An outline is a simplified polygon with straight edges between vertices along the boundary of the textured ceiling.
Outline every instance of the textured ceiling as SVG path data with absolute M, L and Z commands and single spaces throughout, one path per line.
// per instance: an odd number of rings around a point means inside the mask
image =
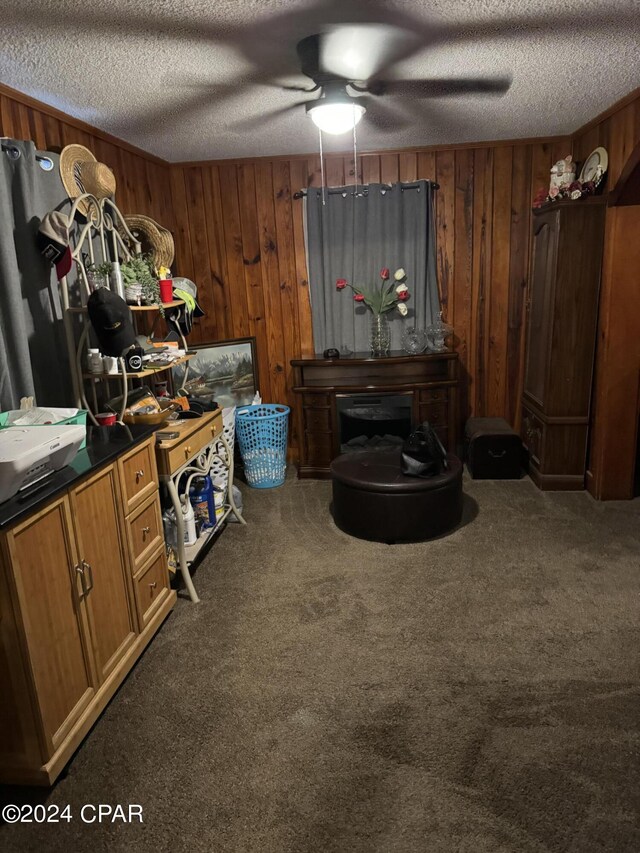
M 403 78 L 512 74 L 513 84 L 505 96 L 469 95 L 421 100 L 386 95 L 380 99 L 390 109 L 375 129 L 365 116 L 358 128 L 358 148 L 365 150 L 568 134 L 639 85 L 640 0 L 397 0 L 306 0 L 111 0 L 100 3 L 90 0 L 0 0 L 0 81 L 169 160 L 176 161 L 317 152 L 317 131 L 302 107 L 269 120 L 246 121 L 312 96 L 282 90 L 268 81 L 304 85 L 310 82 L 298 72 L 295 44 L 301 37 L 320 31 L 325 24 L 363 20 L 391 22 L 414 34 L 418 48 L 384 75 Z M 352 140 L 348 137 L 324 138 L 327 150 L 345 150 Z M 371 44 L 365 38 L 361 49 L 367 52 Z

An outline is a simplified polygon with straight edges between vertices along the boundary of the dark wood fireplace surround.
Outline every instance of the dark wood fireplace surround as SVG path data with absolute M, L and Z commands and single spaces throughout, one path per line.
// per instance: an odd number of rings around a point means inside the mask
M 340 440 L 336 398 L 342 394 L 369 393 L 406 393 L 412 396 L 412 418 L 415 425 L 427 420 L 434 426 L 446 448 L 451 452 L 456 452 L 458 418 L 457 409 L 458 359 L 456 352 L 432 353 L 412 356 L 402 352 L 394 352 L 388 357 L 372 357 L 362 352 L 335 359 L 316 357 L 291 360 L 294 371 L 294 391 L 298 396 L 294 414 L 300 442 L 298 475 L 302 478 L 328 478 L 331 460 L 339 454 Z

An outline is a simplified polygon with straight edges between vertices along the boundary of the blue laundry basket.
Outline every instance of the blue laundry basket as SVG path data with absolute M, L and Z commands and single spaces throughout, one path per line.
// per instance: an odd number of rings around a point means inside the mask
M 240 408 L 236 412 L 236 433 L 244 465 L 246 478 L 249 485 L 255 488 L 272 488 L 284 484 L 286 469 L 286 457 L 289 407 L 276 404 L 261 404 Z

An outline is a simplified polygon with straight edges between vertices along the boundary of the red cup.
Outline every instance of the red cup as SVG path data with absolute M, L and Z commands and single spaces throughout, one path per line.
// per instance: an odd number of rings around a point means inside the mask
M 103 412 L 95 415 L 96 420 L 99 425 L 104 426 L 113 426 L 116 422 L 116 414 L 109 412 Z
M 160 297 L 162 303 L 168 303 L 173 301 L 173 279 L 159 279 L 160 291 Z

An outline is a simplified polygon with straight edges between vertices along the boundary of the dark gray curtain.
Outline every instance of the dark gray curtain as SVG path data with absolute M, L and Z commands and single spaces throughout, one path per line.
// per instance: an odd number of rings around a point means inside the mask
M 314 188 L 307 191 L 305 206 L 306 236 L 315 351 L 319 353 L 329 347 L 346 348 L 355 352 L 368 352 L 371 310 L 354 302 L 352 290 L 336 291 L 335 282 L 339 277 L 368 289 L 381 286 L 380 271 L 385 266 L 392 272 L 404 267 L 411 296 L 407 303 L 408 315 L 403 318 L 396 309 L 387 314 L 391 329 L 391 349 L 400 350 L 403 330 L 409 325 L 424 329 L 437 318 L 440 310 L 435 264 L 435 229 L 433 221 L 432 186 L 427 180 L 412 183 L 388 185 L 371 184 L 354 196 L 354 187 L 325 189 L 323 206 L 322 190 Z
M 4 138 L 0 155 L 0 410 L 19 408 L 20 397 L 33 395 L 38 405 L 73 405 L 73 394 L 68 362 L 57 278 L 49 263 L 38 253 L 35 238 L 42 216 L 60 205 L 67 196 L 60 179 L 58 155 L 50 152 L 37 152 L 34 143 Z M 47 156 L 53 163 L 53 170 L 44 171 L 35 154 Z

